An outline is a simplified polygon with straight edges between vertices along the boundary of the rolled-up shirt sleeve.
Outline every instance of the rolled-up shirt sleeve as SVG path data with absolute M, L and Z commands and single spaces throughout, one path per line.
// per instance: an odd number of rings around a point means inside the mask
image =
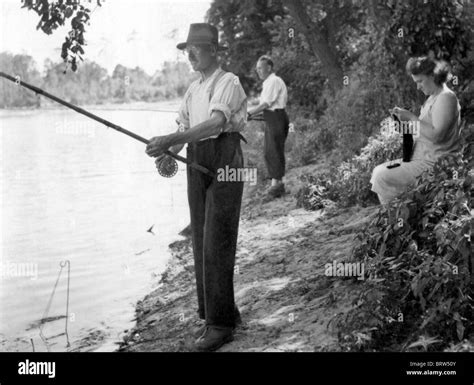
M 275 77 L 271 77 L 273 78 L 268 79 L 268 81 L 264 83 L 262 91 L 260 98 L 260 103 L 267 103 L 270 108 L 275 102 L 276 102 L 280 92 L 280 88 L 278 83 L 278 79 Z
M 216 85 L 215 90 L 209 105 L 209 117 L 213 111 L 219 111 L 223 113 L 226 120 L 226 124 L 230 122 L 231 118 L 237 111 L 241 110 L 243 104 L 246 100 L 246 94 L 241 85 L 238 77 L 234 74 L 228 73 L 221 78 Z

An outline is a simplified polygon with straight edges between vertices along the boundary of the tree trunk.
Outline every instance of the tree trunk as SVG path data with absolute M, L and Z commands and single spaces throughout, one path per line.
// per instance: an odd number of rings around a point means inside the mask
M 315 55 L 320 61 L 322 65 L 322 71 L 327 76 L 330 88 L 335 91 L 343 87 L 343 72 L 335 48 L 329 45 L 328 40 L 324 39 L 323 35 L 316 24 L 313 22 L 306 11 L 304 6 L 300 0 L 283 0 L 284 5 L 288 8 L 290 14 L 297 24 L 296 29 L 301 28 L 311 48 Z

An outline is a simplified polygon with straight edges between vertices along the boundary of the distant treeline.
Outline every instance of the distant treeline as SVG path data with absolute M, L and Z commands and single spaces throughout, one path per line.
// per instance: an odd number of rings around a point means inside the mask
M 9 53 L 0 53 L 0 70 L 14 76 L 19 76 L 24 81 L 44 89 L 49 92 L 74 104 L 125 103 L 135 101 L 153 102 L 171 99 L 182 96 L 191 82 L 196 76 L 184 62 L 165 62 L 161 70 L 157 71 L 151 76 L 139 67 L 131 68 L 118 64 L 110 77 L 107 71 L 95 62 L 86 61 L 81 64 L 76 72 L 66 69 L 65 63 L 54 63 L 50 60 L 46 60 L 44 76 L 41 75 L 32 57 L 27 55 L 13 55 Z M 0 108 L 39 107 L 49 102 L 30 91 L 18 86 L 11 82 L 1 80 L 0 85 Z

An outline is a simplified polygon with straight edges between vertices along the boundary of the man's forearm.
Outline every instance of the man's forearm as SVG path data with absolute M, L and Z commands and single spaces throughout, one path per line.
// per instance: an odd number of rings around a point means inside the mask
M 269 107 L 269 104 L 265 102 L 264 102 L 260 104 L 254 109 L 250 109 L 249 112 L 250 115 L 255 115 L 263 111 Z
M 218 114 L 203 122 L 187 130 L 170 134 L 170 140 L 171 146 L 174 146 L 187 143 L 196 142 L 200 140 L 220 133 L 225 121 L 223 114 Z

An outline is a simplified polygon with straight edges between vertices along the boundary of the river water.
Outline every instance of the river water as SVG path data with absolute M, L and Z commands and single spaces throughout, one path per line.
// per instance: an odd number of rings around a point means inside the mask
M 115 349 L 125 329 L 132 327 L 135 302 L 152 289 L 170 256 L 167 246 L 189 222 L 184 165 L 180 164 L 177 175 L 169 179 L 158 176 L 153 160 L 144 153 L 145 145 L 72 111 L 59 109 L 32 111 L 0 111 L 1 180 L 0 341 L 0 350 L 11 351 L 50 351 L 84 350 L 106 351 Z M 112 110 L 90 110 L 102 117 L 147 138 L 176 130 L 175 114 L 164 112 L 118 109 Z M 68 337 L 71 344 L 68 348 L 65 334 L 68 278 L 67 265 L 61 271 L 60 262 L 70 261 Z M 56 280 L 57 286 L 47 314 L 45 314 Z M 40 320 L 47 315 L 46 322 Z M 153 225 L 152 232 L 146 231 Z

